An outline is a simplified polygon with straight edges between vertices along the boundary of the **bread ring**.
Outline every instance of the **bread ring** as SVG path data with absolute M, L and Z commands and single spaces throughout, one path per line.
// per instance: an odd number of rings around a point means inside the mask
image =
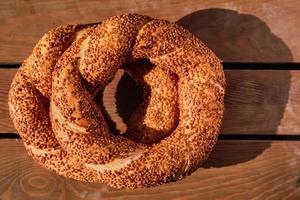
M 87 25 L 61 26 L 46 33 L 35 47 L 32 54 L 23 64 L 14 77 L 9 94 L 9 110 L 15 126 L 22 138 L 28 152 L 39 164 L 64 176 L 84 181 L 102 182 L 116 188 L 132 188 L 153 186 L 180 179 L 197 169 L 203 160 L 207 158 L 217 140 L 224 109 L 225 78 L 221 63 L 214 53 L 210 50 L 198 39 L 186 30 L 173 23 L 135 14 L 126 14 L 111 18 L 98 25 Z M 93 99 L 98 90 L 102 90 L 122 66 L 136 79 L 142 83 L 147 84 L 152 92 L 149 96 L 148 103 L 141 105 L 129 120 L 128 133 L 116 136 L 111 134 L 99 108 Z M 150 69 L 144 66 L 131 69 L 126 63 L 140 60 L 148 58 L 153 65 Z M 151 108 L 148 114 L 144 112 L 148 105 Z M 157 125 L 148 130 L 156 121 Z

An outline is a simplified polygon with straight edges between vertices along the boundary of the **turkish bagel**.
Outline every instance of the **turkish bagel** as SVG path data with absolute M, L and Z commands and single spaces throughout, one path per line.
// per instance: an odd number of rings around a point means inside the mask
M 9 94 L 9 111 L 14 124 L 21 137 L 28 152 L 40 165 L 61 175 L 83 181 L 105 183 L 116 188 L 128 188 L 147 187 L 178 180 L 194 172 L 208 156 L 216 142 L 219 132 L 224 110 L 225 78 L 222 66 L 217 56 L 197 38 L 189 32 L 175 23 L 136 14 L 125 14 L 110 18 L 99 24 L 85 25 L 65 25 L 51 30 L 42 37 L 35 47 L 32 53 L 24 62 L 14 77 Z M 111 134 L 102 113 L 94 98 L 113 78 L 119 68 L 125 69 L 139 84 L 147 85 L 146 97 L 129 119 L 127 132 L 121 136 Z M 138 64 L 141 59 L 148 59 L 152 64 Z

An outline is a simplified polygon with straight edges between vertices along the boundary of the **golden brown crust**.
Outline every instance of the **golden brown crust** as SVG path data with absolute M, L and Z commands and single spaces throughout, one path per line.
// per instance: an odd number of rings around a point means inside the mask
M 128 14 L 110 18 L 99 25 L 75 26 L 63 26 L 47 32 L 34 49 L 32 54 L 23 64 L 14 78 L 9 95 L 9 108 L 12 119 L 23 140 L 30 155 L 41 165 L 62 175 L 79 180 L 95 182 L 103 182 L 117 188 L 128 188 L 147 187 L 178 180 L 194 171 L 210 153 L 217 139 L 224 110 L 225 77 L 220 60 L 200 40 L 176 24 L 135 14 Z M 148 97 L 137 109 L 129 120 L 128 133 L 123 136 L 115 136 L 111 134 L 101 113 L 93 98 L 98 89 L 102 89 L 113 77 L 117 70 L 127 62 L 147 58 L 155 65 L 136 68 L 124 67 L 140 84 L 148 85 Z

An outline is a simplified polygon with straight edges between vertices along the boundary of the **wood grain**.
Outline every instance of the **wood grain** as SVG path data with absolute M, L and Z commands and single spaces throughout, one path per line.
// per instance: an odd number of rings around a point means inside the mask
M 14 128 L 9 115 L 8 106 L 8 94 L 10 86 L 10 84 L 15 74 L 17 69 L 10 69 L 0 68 L 0 133 L 4 133 L 8 132 L 9 133 L 16 132 L 15 128 Z
M 223 134 L 255 134 L 266 135 L 270 134 L 289 135 L 300 135 L 300 71 L 262 70 L 226 70 L 227 88 L 225 99 L 225 115 L 221 132 Z M 141 92 L 138 92 L 138 88 L 133 81 L 120 70 L 114 79 L 106 88 L 103 94 L 103 104 L 110 117 L 114 123 L 108 123 L 122 132 L 126 130 L 126 120 L 130 114 L 139 103 L 138 99 L 141 99 Z M 1 68 L 0 73 L 0 133 L 16 133 L 8 114 L 7 97 L 11 80 L 17 69 Z
M 148 189 L 126 190 L 117 190 L 110 188 L 103 184 L 95 184 L 76 181 L 62 177 L 47 171 L 32 161 L 27 154 L 21 140 L 3 139 L 0 142 L 0 198 L 4 200 L 12 199 L 16 200 L 21 199 L 61 199 L 131 199 L 222 199 L 277 199 L 300 199 L 299 181 L 300 149 L 300 141 L 283 142 L 257 141 L 219 141 L 214 150 L 211 156 L 204 164 L 204 166 L 182 181 Z
M 0 63 L 21 62 L 28 56 L 37 40 L 48 30 L 59 25 L 66 24 L 99 22 L 109 17 L 123 13 L 138 13 L 152 16 L 158 18 L 162 18 L 179 23 L 201 38 L 206 44 L 216 52 L 219 57 L 226 61 L 275 62 L 285 62 L 300 61 L 300 39 L 299 35 L 300 19 L 300 1 L 294 0 L 284 0 L 280 1 L 266 0 L 236 0 L 232 1 L 222 0 L 218 1 L 190 0 L 183 1 L 175 0 L 156 0 L 152 1 L 142 0 L 83 1 L 77 0 L 71 1 L 67 0 L 41 1 L 34 0 L 28 1 L 23 1 L 11 0 L 11 1 L 0 1 L 0 18 L 1 22 L 0 29 Z

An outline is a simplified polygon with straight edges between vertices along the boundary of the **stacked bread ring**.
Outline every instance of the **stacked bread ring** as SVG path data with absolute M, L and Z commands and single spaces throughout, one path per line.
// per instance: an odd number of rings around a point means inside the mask
M 15 126 L 23 140 L 28 153 L 41 165 L 64 176 L 84 181 L 105 183 L 116 188 L 132 188 L 153 186 L 180 179 L 197 169 L 203 160 L 207 158 L 217 140 L 224 109 L 225 78 L 220 60 L 201 41 L 186 30 L 173 23 L 135 14 L 126 14 L 108 19 L 100 24 L 92 25 L 73 25 L 61 26 L 46 33 L 35 47 L 32 54 L 26 59 L 14 78 L 9 95 L 9 110 Z M 148 88 L 146 100 L 138 107 L 129 120 L 127 133 L 123 135 L 115 135 L 111 134 L 102 114 L 94 99 L 95 95 L 106 86 L 120 68 L 124 68 L 134 79 Z M 148 59 L 153 65 L 137 64 L 127 64 L 133 62 L 137 63 L 142 59 Z

